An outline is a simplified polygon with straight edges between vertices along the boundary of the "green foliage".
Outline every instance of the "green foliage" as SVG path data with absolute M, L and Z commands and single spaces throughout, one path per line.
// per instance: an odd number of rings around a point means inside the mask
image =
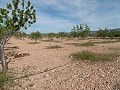
M 89 26 L 85 24 L 84 26 L 84 24 L 80 24 L 80 26 L 76 25 L 76 28 L 75 25 L 71 32 L 72 37 L 79 37 L 77 38 L 81 37 L 83 39 L 89 35 L 90 31 L 90 27 Z
M 4 90 L 4 86 L 11 80 L 12 80 L 13 76 L 12 74 L 6 73 L 0 73 L 0 89 Z
M 18 31 L 16 32 L 15 32 L 14 36 L 18 38 L 18 39 L 22 39 L 23 37 L 23 40 L 26 36 L 26 34 L 27 33 Z
M 55 49 L 62 48 L 62 47 L 58 45 L 53 45 L 55 46 L 50 46 L 46 48 L 48 49 Z
M 99 32 L 98 30 L 97 32 L 97 36 L 100 37 L 104 38 L 107 37 L 108 33 L 108 29 L 105 28 L 104 30 L 100 28 Z
M 57 36 L 61 38 L 61 43 L 62 41 L 67 35 L 65 32 L 60 32 L 56 35 L 59 35 Z
M 30 25 L 36 22 L 36 13 L 35 15 L 36 10 L 35 12 L 33 5 L 32 7 L 30 1 L 28 1 L 26 5 L 23 4 L 25 4 L 23 0 L 22 2 L 19 0 L 13 0 L 11 4 L 7 4 L 7 8 L 6 9 L 2 8 L 0 8 L 0 28 L 2 28 L 5 32 L 5 29 L 7 33 L 10 32 L 8 33 L 13 33 L 20 30 L 22 28 L 27 29 L 27 26 L 32 26 Z M 22 5 L 22 10 L 21 8 Z
M 109 36 L 112 40 L 114 37 L 118 38 L 116 37 L 120 37 L 120 31 L 114 30 L 114 29 L 108 32 L 108 38 Z
M 108 41 L 96 42 L 91 42 L 95 44 L 100 44 L 111 43 L 115 43 L 120 42 L 120 40 L 116 40 L 112 41 L 108 40 Z
M 80 43 L 73 44 L 76 46 L 84 46 L 89 47 L 90 46 L 94 46 L 94 43 L 90 42 L 88 42 L 84 43 L 78 44 Z
M 37 32 L 33 32 L 30 34 L 30 38 L 36 41 L 37 40 L 42 38 L 42 34 L 38 31 Z
M 71 31 L 71 37 L 73 38 L 78 37 L 77 33 L 73 28 Z
M 29 42 L 31 43 L 27 43 L 30 44 L 42 44 L 39 42 Z
M 58 37 L 60 37 L 64 38 L 66 35 L 66 33 L 64 32 L 59 32 L 58 35 Z
M 110 53 L 108 54 L 103 54 L 105 53 L 101 54 L 97 54 L 89 51 L 81 51 L 83 52 L 79 52 L 71 54 L 73 60 L 85 60 L 91 62 L 99 62 L 110 61 L 116 58 L 118 55 Z
M 99 38 L 97 37 L 105 39 L 106 38 L 111 38 L 112 39 L 120 37 L 120 31 L 116 29 L 106 29 L 108 28 L 102 29 L 101 28 L 96 32 L 91 32 L 91 35 L 90 36 L 95 38 Z
M 51 42 L 54 36 L 55 38 L 55 33 L 51 33 L 53 32 L 49 33 L 48 32 L 47 36 L 50 40 Z
M 4 34 L 4 30 L 0 29 L 0 40 L 1 40 Z

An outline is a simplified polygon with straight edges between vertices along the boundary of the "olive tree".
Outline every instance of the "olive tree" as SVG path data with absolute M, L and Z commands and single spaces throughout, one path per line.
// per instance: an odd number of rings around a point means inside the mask
M 28 29 L 26 28 L 32 25 L 32 24 L 36 22 L 36 12 L 33 6 L 32 6 L 30 1 L 18 0 L 12 0 L 12 2 L 6 5 L 8 6 L 5 8 L 0 8 L 0 33 L 1 31 L 0 36 L 0 59 L 2 66 L 2 71 L 5 72 L 8 70 L 8 65 L 7 65 L 5 56 L 4 51 L 4 47 L 7 41 L 11 38 L 14 33 L 21 30 L 22 29 Z
M 59 38 L 60 36 L 61 41 L 61 43 L 66 36 L 66 33 L 64 32 L 59 32 L 58 35 Z
M 71 36 L 74 40 L 75 37 L 78 37 L 78 33 L 76 31 L 74 27 L 71 31 Z
M 48 32 L 47 37 L 48 37 L 50 41 L 50 46 L 51 44 L 51 43 L 54 37 L 55 37 L 55 33 L 51 33 L 53 32 L 49 33 Z
M 111 29 L 108 33 L 108 37 L 112 39 L 115 37 L 118 38 L 116 37 L 120 37 L 120 31 L 118 31 L 114 29 L 112 31 Z
M 14 35 L 17 39 L 24 40 L 25 36 L 26 38 L 26 33 L 25 32 L 17 31 Z
M 30 38 L 34 40 L 35 40 L 35 42 L 39 39 L 43 38 L 42 37 L 42 35 L 38 30 L 37 32 L 33 32 L 30 34 Z
M 99 31 L 97 31 L 97 35 L 98 37 L 102 37 L 104 39 L 108 36 L 108 32 L 109 32 L 107 28 L 103 29 L 99 28 Z
M 75 37 L 81 38 L 80 37 L 83 39 L 89 35 L 90 31 L 90 27 L 86 24 L 82 24 L 78 25 L 72 27 L 74 27 L 72 30 L 71 34 Z

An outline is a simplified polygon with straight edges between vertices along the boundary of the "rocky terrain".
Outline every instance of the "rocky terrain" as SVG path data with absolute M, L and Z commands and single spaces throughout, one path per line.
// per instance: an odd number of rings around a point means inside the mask
M 6 46 L 5 51 L 9 57 L 8 59 L 10 59 L 9 66 L 9 70 L 11 70 L 15 72 L 16 80 L 17 83 L 18 81 L 18 77 L 21 84 L 21 86 L 17 86 L 11 87 L 11 90 L 120 90 L 120 57 L 118 57 L 114 60 L 109 62 L 86 63 L 86 62 L 81 60 L 79 61 L 75 61 L 71 60 L 70 54 L 75 52 L 88 50 L 97 53 L 104 53 L 115 52 L 120 54 L 120 42 L 112 43 L 103 43 L 95 44 L 95 46 L 87 47 L 78 47 L 71 44 L 74 43 L 81 43 L 91 41 L 102 41 L 100 40 L 65 40 L 61 43 L 62 42 L 52 42 L 51 45 L 57 45 L 61 46 L 61 48 L 53 49 L 46 48 L 50 46 L 50 42 L 45 42 L 45 40 L 41 41 L 38 41 L 41 43 L 35 44 L 30 44 L 30 42 L 35 42 L 28 39 L 23 40 L 19 40 L 14 38 L 12 38 Z

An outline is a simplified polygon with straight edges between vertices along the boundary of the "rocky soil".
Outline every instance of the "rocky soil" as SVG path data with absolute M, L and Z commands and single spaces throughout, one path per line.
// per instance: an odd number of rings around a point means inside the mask
M 80 51 L 88 50 L 92 51 L 96 53 L 104 53 L 115 52 L 120 54 L 120 42 L 115 43 L 95 44 L 95 46 L 89 47 L 77 47 L 71 44 L 72 43 L 81 43 L 91 41 L 89 40 L 65 40 L 61 43 L 62 42 L 52 42 L 51 44 L 54 45 L 59 45 L 63 48 L 54 49 L 50 49 L 46 48 L 51 45 L 50 44 L 50 42 L 41 41 L 41 43 L 35 44 L 28 44 L 31 42 L 35 42 L 28 39 L 22 40 L 18 40 L 14 38 L 12 38 L 6 46 L 6 52 L 9 57 L 8 59 L 11 59 L 9 63 L 9 68 L 15 72 L 16 72 L 16 78 L 23 77 L 19 80 L 22 82 L 20 87 L 15 87 L 10 89 L 13 90 L 120 90 L 120 57 L 118 57 L 114 60 L 110 62 L 100 62 L 92 64 L 84 62 L 85 61 L 75 61 L 71 60 L 70 55 L 72 53 Z M 97 40 L 91 40 L 94 41 L 99 41 Z

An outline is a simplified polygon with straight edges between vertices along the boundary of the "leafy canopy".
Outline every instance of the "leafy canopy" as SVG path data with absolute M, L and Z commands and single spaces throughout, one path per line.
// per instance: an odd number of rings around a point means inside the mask
M 30 34 L 30 38 L 36 41 L 37 40 L 40 38 L 42 38 L 42 34 L 38 31 L 37 32 L 33 32 Z
M 74 26 L 73 25 L 73 29 L 71 31 L 71 35 L 74 37 L 79 37 L 83 38 L 88 36 L 90 32 L 90 27 L 86 24 L 82 24 Z
M 35 12 L 36 12 L 33 6 L 32 7 L 30 1 L 27 2 L 27 4 L 23 1 L 25 0 L 19 1 L 21 0 L 13 0 L 11 4 L 7 4 L 7 5 L 6 9 L 0 8 L 0 28 L 4 30 L 4 31 L 8 30 L 7 31 L 13 32 L 12 33 L 21 29 L 22 28 L 27 29 L 27 27 L 36 22 L 36 16 Z

